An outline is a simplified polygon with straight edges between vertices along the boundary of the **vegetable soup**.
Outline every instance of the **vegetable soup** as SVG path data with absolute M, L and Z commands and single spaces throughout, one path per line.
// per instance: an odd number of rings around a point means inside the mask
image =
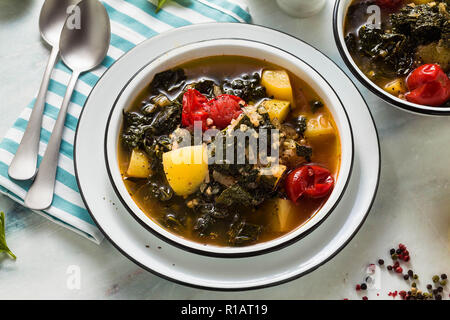
M 274 239 L 292 231 L 308 221 L 326 202 L 333 188 L 339 172 L 341 153 L 339 134 L 331 114 L 324 102 L 308 84 L 286 70 L 265 61 L 237 56 L 216 56 L 195 60 L 155 75 L 152 81 L 123 114 L 123 124 L 118 146 L 120 170 L 125 184 L 132 198 L 146 215 L 164 228 L 186 239 L 201 243 L 222 246 L 245 246 Z M 259 152 L 255 158 L 251 143 L 252 136 L 256 142 Z M 241 133 L 248 136 L 241 143 L 236 137 Z M 270 132 L 265 136 L 267 144 L 263 144 L 263 132 Z M 261 154 L 267 153 L 266 162 L 262 161 Z M 195 138 L 197 133 L 202 134 L 200 142 Z M 221 146 L 226 152 L 219 153 Z M 228 150 L 233 161 L 229 161 Z

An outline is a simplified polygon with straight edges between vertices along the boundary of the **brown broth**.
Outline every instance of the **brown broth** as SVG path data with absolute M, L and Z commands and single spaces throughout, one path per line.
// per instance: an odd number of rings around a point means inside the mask
M 260 72 L 265 69 L 283 69 L 265 61 L 237 56 L 219 56 L 195 60 L 179 66 L 184 69 L 188 79 L 188 84 L 202 78 L 215 80 L 218 84 L 225 78 L 232 79 L 246 73 Z M 136 182 L 136 180 L 132 181 L 126 179 L 126 172 L 129 162 L 130 152 L 119 143 L 118 149 L 120 170 L 124 179 L 123 180 L 131 196 L 141 210 L 151 219 L 162 226 L 160 221 L 164 215 L 164 209 L 158 201 L 151 199 L 145 186 L 146 180 Z M 325 143 L 316 144 L 310 143 L 313 150 L 312 162 L 320 164 L 328 168 L 336 180 L 338 175 L 341 156 L 339 135 L 331 113 L 325 106 L 313 115 L 323 114 L 330 120 L 336 132 L 335 139 L 330 139 Z M 328 198 L 319 199 L 302 199 L 290 216 L 288 223 L 290 231 L 284 232 L 273 232 L 268 228 L 264 228 L 257 242 L 268 241 L 281 236 L 299 227 L 309 220 L 321 208 Z M 229 246 L 226 237 L 229 222 L 219 220 L 214 224 L 212 232 L 217 234 L 217 237 L 199 237 L 193 230 L 194 215 L 188 219 L 187 226 L 184 230 L 169 230 L 184 238 L 200 243 L 222 246 Z M 296 109 L 291 113 L 290 117 L 301 115 L 312 118 L 312 113 L 309 106 L 304 101 L 316 100 L 320 98 L 307 83 L 290 73 L 290 79 L 294 90 L 294 97 L 296 101 Z M 274 214 L 264 204 L 255 211 L 241 212 L 248 222 L 260 224 L 264 226 L 270 226 Z M 142 101 L 149 97 L 148 90 L 144 89 L 138 96 L 127 111 L 139 111 Z M 180 200 L 179 205 L 184 207 L 184 202 Z

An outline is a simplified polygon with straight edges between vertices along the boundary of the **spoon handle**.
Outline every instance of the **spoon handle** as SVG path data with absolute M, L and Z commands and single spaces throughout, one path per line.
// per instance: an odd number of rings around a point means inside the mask
M 58 162 L 60 147 L 67 110 L 72 94 L 80 73 L 78 71 L 74 71 L 69 82 L 65 96 L 51 135 L 48 145 L 37 173 L 36 177 L 27 194 L 24 201 L 25 205 L 31 209 L 38 210 L 42 210 L 47 208 L 51 205 L 53 198 L 56 174 Z
M 39 148 L 40 134 L 43 114 L 45 106 L 46 95 L 52 71 L 58 58 L 59 52 L 58 46 L 54 46 L 52 49 L 36 100 L 35 101 L 27 126 L 16 153 L 8 169 L 8 173 L 11 178 L 18 180 L 27 180 L 33 178 L 36 173 L 37 159 Z

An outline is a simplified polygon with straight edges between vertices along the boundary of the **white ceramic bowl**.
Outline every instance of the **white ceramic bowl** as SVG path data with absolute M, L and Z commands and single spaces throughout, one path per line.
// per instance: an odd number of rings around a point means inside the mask
M 373 82 L 361 71 L 354 61 L 349 52 L 345 43 L 344 26 L 346 14 L 349 7 L 353 0 L 337 0 L 335 4 L 333 19 L 333 26 L 334 36 L 337 46 L 342 58 L 352 73 L 365 87 L 388 103 L 394 106 L 410 112 L 429 115 L 435 115 L 446 116 L 450 115 L 450 108 L 425 106 L 409 102 L 396 97 L 388 93 Z
M 142 68 L 128 83 L 118 97 L 110 113 L 105 135 L 105 146 L 106 164 L 109 175 L 115 190 L 122 202 L 132 215 L 144 226 L 156 235 L 170 243 L 192 252 L 213 256 L 228 257 L 240 257 L 260 254 L 281 248 L 301 238 L 320 224 L 335 208 L 342 196 L 350 176 L 353 162 L 353 137 L 347 114 L 337 95 L 330 85 L 314 68 L 293 55 L 269 45 L 253 41 L 234 39 L 219 39 L 199 42 L 176 48 L 160 56 Z M 287 234 L 270 241 L 242 247 L 224 247 L 197 243 L 181 237 L 167 230 L 151 219 L 138 207 L 129 194 L 122 180 L 119 168 L 117 151 L 122 120 L 122 110 L 127 109 L 140 92 L 150 83 L 156 73 L 167 70 L 194 59 L 220 55 L 232 55 L 243 56 L 266 60 L 290 71 L 309 84 L 325 102 L 333 116 L 340 135 L 342 152 L 340 168 L 335 186 L 327 201 L 323 206 L 311 219 L 301 226 Z

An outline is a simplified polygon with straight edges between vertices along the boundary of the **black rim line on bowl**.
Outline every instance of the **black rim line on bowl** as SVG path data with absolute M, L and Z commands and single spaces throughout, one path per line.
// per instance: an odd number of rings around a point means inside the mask
M 381 153 L 379 137 L 376 125 L 372 113 L 360 91 L 353 82 L 338 65 L 319 50 L 313 46 L 302 40 L 283 31 L 272 28 L 254 24 L 244 26 L 246 27 L 266 29 L 280 33 L 302 43 L 306 44 L 324 56 L 340 70 L 343 74 L 352 84 L 363 100 L 369 113 L 373 125 L 374 125 L 378 149 L 378 164 L 377 181 L 373 195 L 366 212 L 363 218 L 350 237 L 331 255 L 315 266 L 294 276 L 278 281 L 262 285 L 249 287 L 231 288 L 227 288 L 204 286 L 198 285 L 172 278 L 153 269 L 152 269 L 133 258 L 116 243 L 111 238 L 103 229 L 97 221 L 90 208 L 83 193 L 78 175 L 77 162 L 76 158 L 77 152 L 77 139 L 79 126 L 84 112 L 84 107 L 81 111 L 75 134 L 74 147 L 74 168 L 77 184 L 79 188 L 81 197 L 91 218 L 107 240 L 123 255 L 131 261 L 143 269 L 157 276 L 174 283 L 188 287 L 212 291 L 230 292 L 254 290 L 268 288 L 283 284 L 297 279 L 312 272 L 331 260 L 348 245 L 358 232 L 364 223 L 374 203 L 379 185 L 381 170 Z M 158 38 L 170 32 L 174 32 L 178 29 L 185 29 L 192 26 L 184 26 L 155 36 L 147 40 L 148 41 Z M 109 70 L 107 70 L 101 76 L 94 87 L 89 94 L 85 103 L 89 100 L 89 98 L 95 87 Z M 212 22 L 211 25 L 220 24 L 224 25 L 229 23 L 224 23 Z M 124 54 L 121 58 L 124 57 L 134 50 L 134 48 Z M 120 60 L 118 58 L 113 64 Z
M 385 93 L 380 91 L 372 85 L 372 82 L 361 75 L 358 70 L 356 70 L 350 59 L 354 59 L 347 55 L 342 44 L 340 40 L 340 34 L 338 30 L 338 16 L 340 5 L 342 0 L 337 0 L 334 7 L 333 18 L 333 32 L 336 44 L 341 57 L 344 61 L 346 65 L 354 76 L 369 90 L 374 94 L 386 102 L 398 108 L 417 114 L 425 115 L 444 116 L 450 116 L 450 108 L 446 108 L 436 109 L 440 107 L 435 107 L 435 109 L 424 109 L 419 106 L 410 105 L 399 101 L 393 98 L 393 96 L 388 93 Z
M 177 47 L 177 49 L 190 45 L 200 43 L 218 40 L 243 40 L 261 44 L 277 49 L 297 59 L 308 66 L 326 82 L 335 95 L 343 109 L 349 126 L 351 141 L 351 155 L 349 172 L 345 181 L 343 189 L 333 205 L 325 216 L 304 232 L 284 242 L 269 248 L 247 252 L 237 253 L 219 253 L 190 247 L 169 238 L 160 233 L 151 227 L 135 214 L 125 201 L 120 193 L 112 176 L 110 165 L 107 155 L 107 134 L 109 129 L 111 117 L 116 107 L 118 101 L 121 97 L 124 91 L 140 72 L 155 61 L 160 57 L 165 55 L 172 50 L 165 52 L 151 60 L 136 72 L 127 82 L 119 93 L 115 100 L 108 117 L 107 122 L 104 139 L 104 155 L 107 172 L 113 188 L 120 201 L 131 215 L 144 227 L 153 234 L 162 240 L 174 246 L 192 253 L 218 258 L 243 258 L 255 256 L 277 251 L 290 245 L 307 236 L 325 221 L 335 209 L 340 202 L 346 190 L 351 177 L 354 159 L 354 142 L 353 133 L 348 115 L 344 105 L 332 86 L 315 68 L 300 58 L 284 50 L 262 42 L 253 40 L 248 40 L 240 38 L 218 38 L 214 39 L 197 41 Z M 309 223 L 306 220 L 305 224 Z

